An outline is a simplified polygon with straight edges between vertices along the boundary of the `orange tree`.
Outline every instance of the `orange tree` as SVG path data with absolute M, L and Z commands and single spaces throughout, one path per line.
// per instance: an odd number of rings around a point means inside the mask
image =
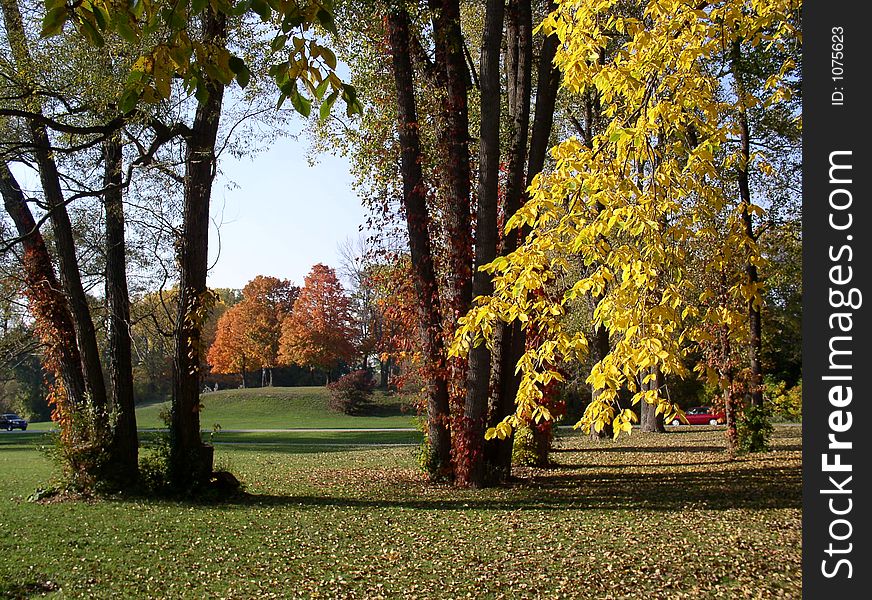
M 320 263 L 315 265 L 305 279 L 305 283 L 294 305 L 294 310 L 282 323 L 278 357 L 279 363 L 294 364 L 325 370 L 328 382 L 330 371 L 341 363 L 350 361 L 356 352 L 353 346 L 349 301 L 333 269 Z
M 214 373 L 241 373 L 244 388 L 247 368 L 259 368 L 263 370 L 262 385 L 272 385 L 272 368 L 277 365 L 281 323 L 291 312 L 299 290 L 289 281 L 267 276 L 257 276 L 243 288 L 243 300 L 223 314 L 218 322 L 214 341 L 209 349 L 207 359 Z

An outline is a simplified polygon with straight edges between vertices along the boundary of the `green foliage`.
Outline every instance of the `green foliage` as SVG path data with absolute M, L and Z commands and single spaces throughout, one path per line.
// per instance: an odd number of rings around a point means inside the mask
M 111 447 L 111 432 L 107 424 L 113 422 L 113 415 L 107 414 L 89 402 L 78 410 L 70 412 L 66 418 L 66 427 L 62 427 L 60 431 L 52 434 L 53 445 L 47 451 L 61 469 L 62 475 L 61 487 L 66 491 L 81 493 L 112 491 L 109 487 L 112 483 L 108 454 L 105 449 Z
M 168 494 L 170 488 L 169 471 L 170 449 L 167 436 L 162 436 L 155 446 L 140 449 L 139 458 L 139 482 L 140 488 L 145 494 L 162 495 Z
M 349 415 L 359 414 L 371 404 L 373 392 L 376 384 L 369 373 L 361 369 L 345 375 L 335 382 L 327 386 L 330 391 L 331 397 L 328 405 L 331 410 Z
M 323 31 L 336 35 L 332 2 L 323 0 L 296 2 L 197 0 L 189 3 L 172 0 L 155 0 L 131 3 L 102 0 L 72 4 L 59 0 L 46 0 L 41 35 L 46 38 L 63 34 L 65 24 L 70 23 L 94 47 L 103 47 L 107 33 L 115 33 L 133 48 L 146 41 L 144 52 L 134 62 L 117 102 L 124 113 L 133 110 L 138 102 L 155 103 L 170 97 L 172 80 L 179 77 L 184 83 L 186 90 L 202 102 L 208 96 L 207 83 L 210 79 L 228 85 L 235 80 L 244 89 L 253 75 L 243 59 L 230 53 L 226 47 L 213 41 L 198 41 L 198 22 L 203 18 L 232 19 L 254 14 L 265 24 L 272 24 L 275 35 L 271 45 L 276 61 L 268 72 L 280 91 L 279 106 L 289 97 L 298 113 L 308 117 L 312 101 L 300 95 L 302 90 L 320 100 L 328 87 L 344 100 L 348 117 L 362 112 L 362 103 L 358 100 L 355 88 L 342 82 L 336 73 L 337 62 L 334 52 L 316 42 Z
M 514 439 L 512 451 L 512 464 L 515 466 L 525 466 L 529 467 L 536 466 L 539 462 L 539 458 L 536 449 L 536 443 L 533 431 L 528 425 L 522 425 L 516 429 Z
M 770 450 L 770 442 L 774 429 L 771 420 L 771 411 L 766 407 L 749 406 L 745 408 L 737 423 L 738 441 L 738 450 L 742 453 L 764 452 Z
M 788 421 L 802 421 L 802 384 L 801 380 L 793 387 L 787 388 L 786 382 L 782 381 L 777 381 L 767 378 L 764 384 L 764 398 L 768 402 L 773 417 L 779 420 Z

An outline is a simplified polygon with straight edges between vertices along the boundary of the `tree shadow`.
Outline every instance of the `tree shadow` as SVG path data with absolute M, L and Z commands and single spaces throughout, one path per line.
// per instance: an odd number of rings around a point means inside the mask
M 414 410 L 410 411 L 407 404 L 400 402 L 394 402 L 392 403 L 374 403 L 366 406 L 355 416 L 374 417 L 384 418 L 385 417 L 394 417 L 413 416 Z
M 443 486 L 425 485 L 421 493 L 420 481 L 401 483 L 395 481 L 374 489 L 365 484 L 350 495 L 328 492 L 324 494 L 255 494 L 243 492 L 227 498 L 185 499 L 184 503 L 238 508 L 271 506 L 294 507 L 301 510 L 331 508 L 366 509 L 408 509 L 430 511 L 488 511 L 505 512 L 519 510 L 644 510 L 659 511 L 756 509 L 801 509 L 801 466 L 777 468 L 698 469 L 679 472 L 633 473 L 609 471 L 583 472 L 577 467 L 540 472 L 527 479 L 510 483 L 507 487 L 485 490 L 456 490 Z

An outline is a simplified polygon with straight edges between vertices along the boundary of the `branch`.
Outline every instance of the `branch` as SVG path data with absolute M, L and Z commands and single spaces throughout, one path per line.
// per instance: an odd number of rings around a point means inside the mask
M 0 108 L 0 116 L 15 117 L 24 118 L 56 131 L 64 133 L 79 135 L 101 134 L 102 135 L 110 134 L 123 127 L 128 115 L 121 115 L 102 125 L 88 126 L 78 126 L 62 123 L 38 113 L 9 108 Z

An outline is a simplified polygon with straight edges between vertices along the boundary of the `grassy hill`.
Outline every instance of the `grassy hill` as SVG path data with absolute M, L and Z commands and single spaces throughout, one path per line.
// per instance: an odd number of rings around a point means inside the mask
M 201 400 L 203 407 L 200 417 L 202 429 L 211 429 L 216 423 L 223 429 L 343 428 L 400 428 L 411 427 L 415 411 L 410 397 L 398 395 L 387 395 L 381 391 L 376 391 L 373 396 L 374 404 L 364 415 L 350 416 L 330 411 L 327 407 L 329 392 L 325 387 L 274 387 L 225 390 L 203 394 Z M 137 423 L 140 428 L 164 427 L 158 416 L 166 404 L 160 403 L 142 406 L 137 409 Z

